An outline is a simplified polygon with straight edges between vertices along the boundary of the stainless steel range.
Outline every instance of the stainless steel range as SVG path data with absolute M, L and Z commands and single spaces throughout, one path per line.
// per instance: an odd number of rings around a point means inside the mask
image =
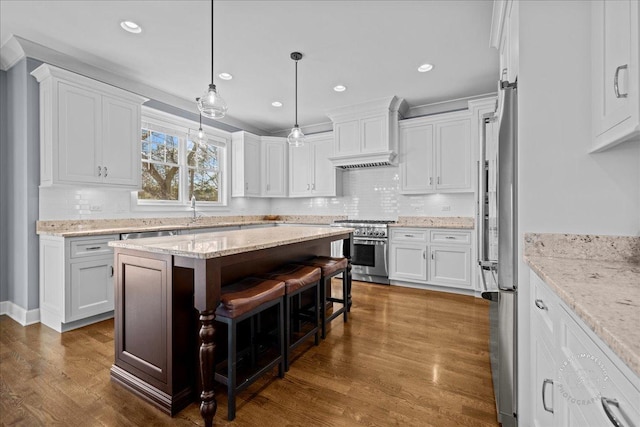
M 385 284 L 389 284 L 388 269 L 388 224 L 396 222 L 388 220 L 337 220 L 331 225 L 337 227 L 347 227 L 354 228 L 352 243 L 352 279 L 357 280 Z

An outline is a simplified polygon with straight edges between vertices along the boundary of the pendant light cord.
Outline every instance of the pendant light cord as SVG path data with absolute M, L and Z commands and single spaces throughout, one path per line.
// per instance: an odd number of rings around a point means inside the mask
M 297 109 L 298 89 L 298 69 L 297 71 L 298 64 L 298 60 L 296 60 L 295 63 L 295 126 L 298 127 L 298 113 Z
M 213 86 L 214 82 L 214 0 L 211 0 L 211 83 Z

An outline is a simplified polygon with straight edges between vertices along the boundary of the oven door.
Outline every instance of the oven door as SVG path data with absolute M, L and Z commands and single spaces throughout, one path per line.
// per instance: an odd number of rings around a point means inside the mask
M 352 241 L 353 246 L 352 251 L 352 274 L 354 280 L 366 281 L 387 284 L 389 284 L 388 271 L 387 239 L 363 238 L 354 237 Z

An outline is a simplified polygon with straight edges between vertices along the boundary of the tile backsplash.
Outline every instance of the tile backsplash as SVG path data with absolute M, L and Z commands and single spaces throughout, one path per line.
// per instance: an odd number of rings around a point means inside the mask
M 395 219 L 399 216 L 474 216 L 474 193 L 460 193 L 416 195 L 399 195 L 399 167 L 380 167 L 367 169 L 356 169 L 343 172 L 343 182 L 342 197 L 275 199 L 245 198 L 229 198 L 228 207 L 213 209 L 200 208 L 198 212 L 206 216 L 231 215 L 262 215 L 266 214 L 293 215 L 345 215 L 350 218 L 373 219 Z M 130 218 L 165 216 L 169 217 L 190 215 L 191 211 L 187 206 L 177 207 L 158 208 L 133 206 L 130 190 L 95 188 L 63 187 L 41 187 L 40 192 L 40 220 Z

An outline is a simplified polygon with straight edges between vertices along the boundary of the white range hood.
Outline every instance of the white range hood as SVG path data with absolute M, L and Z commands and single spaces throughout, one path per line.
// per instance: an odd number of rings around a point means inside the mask
M 334 156 L 330 158 L 335 167 L 346 169 L 396 165 L 398 145 L 398 120 L 405 114 L 407 107 L 403 99 L 392 96 L 360 104 L 337 108 L 327 113 L 333 122 L 334 136 Z

